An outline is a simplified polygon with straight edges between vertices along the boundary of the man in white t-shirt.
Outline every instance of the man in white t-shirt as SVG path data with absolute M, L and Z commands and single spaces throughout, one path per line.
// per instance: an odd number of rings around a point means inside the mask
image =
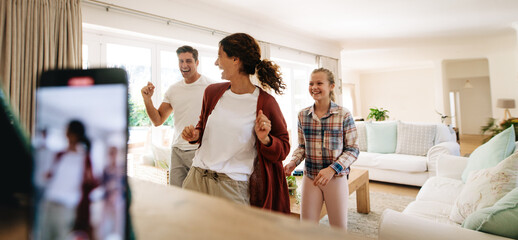
M 174 136 L 172 144 L 172 148 L 171 161 L 169 165 L 169 184 L 181 187 L 184 180 L 192 164 L 192 160 L 198 147 L 198 144 L 190 144 L 181 137 L 182 130 L 187 126 L 197 124 L 201 110 L 204 91 L 207 86 L 215 82 L 198 73 L 197 68 L 199 63 L 198 58 L 198 51 L 190 46 L 182 46 L 176 50 L 178 58 L 180 70 L 183 76 L 184 80 L 171 85 L 165 94 L 163 101 L 158 109 L 155 108 L 151 99 L 154 92 L 154 86 L 150 81 L 141 91 L 146 108 L 147 113 L 154 126 L 158 126 L 162 125 L 173 111 L 174 129 Z

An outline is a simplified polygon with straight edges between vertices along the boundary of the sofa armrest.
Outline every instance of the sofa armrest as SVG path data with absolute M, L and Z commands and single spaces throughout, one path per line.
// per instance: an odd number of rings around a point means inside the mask
M 426 240 L 430 240 L 434 239 L 441 240 L 447 240 L 468 239 L 472 240 L 495 239 L 510 239 L 499 236 L 463 228 L 462 227 L 444 223 L 439 223 L 426 219 L 408 215 L 390 209 L 386 209 L 383 213 L 380 221 L 378 237 L 379 240 L 402 240 L 407 239 L 411 240 L 415 239 Z
M 467 164 L 468 160 L 468 158 L 459 156 L 449 155 L 444 154 L 438 159 L 437 164 L 437 176 L 446 177 L 460 180 L 463 172 Z
M 436 176 L 437 168 L 437 160 L 441 158 L 443 154 L 444 155 L 450 155 L 459 156 L 460 154 L 460 145 L 456 142 L 442 142 L 432 147 L 428 150 L 427 157 L 427 166 L 429 174 L 430 177 L 435 176 Z

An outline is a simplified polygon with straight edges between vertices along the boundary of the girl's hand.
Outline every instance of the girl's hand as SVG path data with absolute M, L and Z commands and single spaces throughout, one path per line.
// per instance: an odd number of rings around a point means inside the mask
M 290 161 L 287 165 L 284 166 L 285 175 L 287 176 L 291 176 L 291 174 L 296 167 L 295 163 Z
M 315 178 L 313 183 L 315 187 L 316 186 L 319 185 L 324 186 L 333 178 L 336 171 L 330 167 L 328 167 L 319 171 L 318 175 Z
M 262 110 L 259 110 L 258 114 L 256 118 L 254 130 L 259 141 L 264 145 L 269 145 L 271 141 L 269 134 L 271 130 L 271 121 L 264 115 Z
M 190 142 L 196 141 L 199 139 L 199 135 L 200 131 L 196 129 L 195 129 L 193 125 L 188 125 L 190 126 L 186 126 L 182 132 L 182 138 L 187 141 Z

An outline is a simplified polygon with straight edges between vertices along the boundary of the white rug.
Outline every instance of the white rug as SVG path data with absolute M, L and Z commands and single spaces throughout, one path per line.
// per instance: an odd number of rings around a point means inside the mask
M 367 214 L 358 213 L 356 207 L 356 194 L 354 193 L 349 196 L 348 207 L 348 231 L 369 238 L 378 239 L 378 232 L 379 222 L 381 215 L 385 209 L 392 209 L 397 211 L 401 211 L 411 202 L 415 199 L 414 197 L 404 196 L 380 192 L 370 192 L 370 206 L 371 212 Z M 327 215 L 321 219 L 320 224 L 329 226 L 329 220 Z

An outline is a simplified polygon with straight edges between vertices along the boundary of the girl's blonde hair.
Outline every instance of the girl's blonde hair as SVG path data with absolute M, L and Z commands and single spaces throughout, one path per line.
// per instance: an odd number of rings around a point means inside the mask
M 333 73 L 329 70 L 325 68 L 320 68 L 313 70 L 312 73 L 313 74 L 321 72 L 327 75 L 327 78 L 331 86 L 332 83 L 334 86 L 335 82 L 335 81 Z M 335 102 L 335 97 L 334 90 L 331 90 L 330 93 L 330 97 L 331 101 Z

